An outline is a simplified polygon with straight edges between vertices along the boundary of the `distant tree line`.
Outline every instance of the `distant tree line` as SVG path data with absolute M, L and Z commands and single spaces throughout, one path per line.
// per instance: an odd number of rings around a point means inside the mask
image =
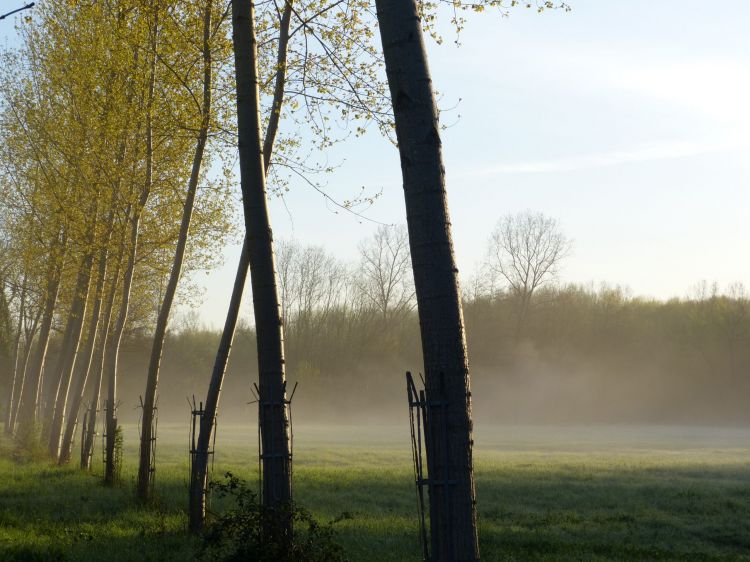
M 477 416 L 496 421 L 589 421 L 729 423 L 750 421 L 745 406 L 750 390 L 750 295 L 740 283 L 724 288 L 703 282 L 686 296 L 665 301 L 636 296 L 622 286 L 565 284 L 550 276 L 529 296 L 493 276 L 490 257 L 463 293 L 470 356 L 475 373 Z M 323 248 L 285 239 L 278 244 L 279 285 L 283 297 L 289 378 L 301 384 L 294 406 L 304 413 L 332 420 L 361 414 L 367 419 L 393 420 L 405 415 L 404 371 L 420 371 L 421 355 L 410 271 L 402 266 L 409 258 L 403 227 L 383 227 L 359 244 L 359 259 L 348 265 Z M 170 333 L 163 363 L 162 411 L 178 420 L 187 416 L 186 396 L 203 388 L 211 369 L 218 333 L 201 326 L 200 319 L 190 315 L 179 330 Z M 231 420 L 247 419 L 250 394 L 247 369 L 255 365 L 254 329 L 246 321 L 238 330 L 233 361 L 229 365 L 222 415 Z M 123 395 L 135 401 L 140 390 L 150 333 L 142 330 L 125 341 L 122 354 L 124 372 L 134 372 L 123 381 Z M 493 235 L 488 245 L 488 255 L 496 249 Z M 526 314 L 520 334 L 518 317 Z

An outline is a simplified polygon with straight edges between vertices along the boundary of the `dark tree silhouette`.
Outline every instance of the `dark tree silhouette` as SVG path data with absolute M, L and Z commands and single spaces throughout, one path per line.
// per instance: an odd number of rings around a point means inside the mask
M 286 400 L 283 328 L 276 276 L 272 234 L 267 205 L 264 157 L 260 136 L 261 129 L 259 107 L 258 66 L 253 3 L 249 0 L 233 0 L 232 5 L 233 35 L 237 100 L 240 179 L 243 202 L 256 329 L 259 379 L 259 397 L 262 462 L 262 499 L 266 506 L 285 505 L 291 501 L 291 463 Z
M 473 561 L 479 559 L 472 452 L 472 427 L 469 371 L 463 317 L 447 202 L 438 117 L 426 55 L 417 0 L 375 0 L 394 115 L 402 171 L 411 254 L 422 340 L 427 398 L 429 411 L 426 422 L 427 442 L 427 457 L 430 485 L 431 559 L 435 561 Z

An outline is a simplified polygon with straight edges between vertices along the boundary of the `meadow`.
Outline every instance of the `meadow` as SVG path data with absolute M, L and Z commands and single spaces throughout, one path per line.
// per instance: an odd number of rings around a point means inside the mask
M 594 560 L 750 560 L 750 429 L 663 427 L 619 427 L 479 426 L 476 434 L 476 479 L 482 559 L 495 561 Z M 100 485 L 101 462 L 98 450 L 93 474 L 83 474 L 76 467 L 60 468 L 41 461 L 16 463 L 8 441 L 3 441 L 0 462 L 0 560 L 195 560 L 198 542 L 186 533 L 187 424 L 161 424 L 157 448 L 156 499 L 153 506 L 141 507 L 134 498 L 136 426 L 125 426 L 125 460 L 121 486 L 110 490 Z M 414 486 L 408 437 L 404 427 L 338 425 L 298 426 L 295 430 L 295 499 L 323 522 L 344 515 L 336 525 L 338 539 L 352 561 L 407 561 L 420 559 Z M 214 479 L 228 471 L 257 483 L 257 430 L 254 426 L 219 425 Z M 212 501 L 212 510 L 223 510 L 222 502 Z

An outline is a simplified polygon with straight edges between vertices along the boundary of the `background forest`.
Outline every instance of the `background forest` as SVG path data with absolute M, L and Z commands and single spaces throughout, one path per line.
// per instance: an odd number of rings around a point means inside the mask
M 546 283 L 534 293 L 522 330 L 518 333 L 520 297 L 507 288 L 496 290 L 486 267 L 481 268 L 464 289 L 464 309 L 474 377 L 475 416 L 483 422 L 526 423 L 585 423 L 744 424 L 750 420 L 746 406 L 750 391 L 750 301 L 741 283 L 724 289 L 704 282 L 686 297 L 663 301 L 635 296 L 621 287 Z M 421 356 L 404 229 L 388 227 L 360 244 L 361 262 L 346 265 L 320 247 L 310 247 L 293 240 L 281 241 L 278 254 L 281 289 L 284 299 L 290 385 L 300 384 L 294 407 L 300 421 L 384 421 L 406 418 L 404 371 L 420 372 Z M 189 415 L 186 397 L 199 396 L 208 383 L 220 332 L 203 327 L 197 315 L 185 309 L 167 338 L 159 403 L 162 420 L 183 422 Z M 228 370 L 221 418 L 230 422 L 252 419 L 250 385 L 258 377 L 253 327 L 246 320 L 238 329 Z M 121 352 L 123 420 L 137 421 L 136 403 L 143 388 L 151 341 L 149 314 L 145 311 L 140 325 L 126 333 Z M 3 348 L 6 358 L 13 357 L 10 324 L 7 293 L 4 305 Z M 8 359 L 3 370 L 4 385 L 11 383 Z M 50 343 L 53 358 L 60 346 L 59 336 Z

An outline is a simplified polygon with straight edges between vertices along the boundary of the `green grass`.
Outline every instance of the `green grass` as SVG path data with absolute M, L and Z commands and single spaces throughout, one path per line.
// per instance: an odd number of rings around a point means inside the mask
M 476 451 L 476 475 L 482 560 L 676 560 L 750 560 L 750 432 L 737 430 L 646 428 L 479 428 Z M 135 427 L 125 427 L 125 461 L 122 486 L 111 490 L 100 486 L 100 454 L 93 475 L 40 462 L 17 464 L 9 458 L 9 444 L 3 441 L 0 462 L 0 560 L 192 560 L 196 542 L 186 534 L 187 440 L 185 427 L 162 425 L 158 434 L 157 499 L 152 507 L 142 507 L 133 499 L 136 447 Z M 295 498 L 323 521 L 347 512 L 350 516 L 336 525 L 338 539 L 354 561 L 394 561 L 419 560 L 415 500 L 408 439 L 402 428 L 317 426 L 297 429 L 295 447 Z M 256 434 L 254 428 L 221 425 L 214 476 L 228 470 L 255 483 L 257 479 Z

